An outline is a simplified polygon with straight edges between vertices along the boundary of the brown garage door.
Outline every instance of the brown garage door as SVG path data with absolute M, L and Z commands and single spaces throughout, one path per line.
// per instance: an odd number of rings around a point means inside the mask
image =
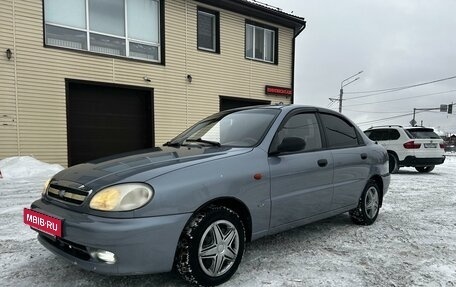
M 67 120 L 68 142 L 68 165 L 73 165 L 102 157 L 124 152 L 152 147 L 154 143 L 153 116 L 153 89 L 140 89 L 122 86 L 115 86 L 69 81 L 67 85 Z
M 255 100 L 243 98 L 231 97 L 220 96 L 220 111 L 228 110 L 230 109 L 243 107 L 259 105 L 268 105 L 272 102 L 268 101 L 262 100 Z

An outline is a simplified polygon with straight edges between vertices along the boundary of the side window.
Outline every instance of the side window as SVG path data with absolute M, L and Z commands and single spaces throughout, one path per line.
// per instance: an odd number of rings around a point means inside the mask
M 294 137 L 298 138 L 303 139 L 305 143 L 305 147 L 301 151 L 308 151 L 320 149 L 322 148 L 321 136 L 317 120 L 315 114 L 311 113 L 301 113 L 293 116 L 289 118 L 282 128 L 278 131 L 273 141 L 271 149 L 274 150 L 280 145 L 285 138 Z
M 278 29 L 274 27 L 246 20 L 245 31 L 245 57 L 248 59 L 277 64 L 278 62 L 277 56 L 278 54 Z
M 395 130 L 396 129 L 391 129 L 389 133 L 389 140 L 396 140 L 400 138 L 400 134 L 399 131 Z
M 197 43 L 198 49 L 216 53 L 220 53 L 220 45 L 219 32 L 220 28 L 219 27 L 219 11 L 214 11 L 200 7 L 198 7 L 197 18 Z
M 326 114 L 321 114 L 321 118 L 323 122 L 327 140 L 327 144 L 329 148 L 349 147 L 358 145 L 358 140 L 357 135 L 355 129 L 352 125 L 341 118 L 334 115 Z
M 389 129 L 377 129 L 373 130 L 370 130 L 365 132 L 365 133 L 369 138 L 370 139 L 374 141 L 384 141 L 389 139 Z

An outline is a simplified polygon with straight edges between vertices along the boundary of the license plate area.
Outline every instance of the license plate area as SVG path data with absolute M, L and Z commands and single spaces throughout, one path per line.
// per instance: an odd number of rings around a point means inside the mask
M 52 236 L 58 237 L 62 237 L 63 220 L 55 217 L 51 216 L 26 208 L 24 208 L 23 219 L 24 223 L 34 229 Z
M 437 144 L 435 143 L 425 143 L 424 146 L 426 148 L 436 148 L 437 146 Z

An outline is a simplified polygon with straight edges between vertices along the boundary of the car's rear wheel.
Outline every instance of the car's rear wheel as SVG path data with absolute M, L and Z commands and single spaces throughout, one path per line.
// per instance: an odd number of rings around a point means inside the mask
M 357 208 L 353 209 L 349 213 L 353 222 L 360 225 L 370 225 L 374 223 L 378 216 L 380 205 L 380 190 L 376 182 L 371 180 L 367 184 L 359 200 Z
M 389 159 L 389 173 L 392 174 L 397 173 L 397 172 L 399 169 L 399 161 L 396 155 L 392 153 L 388 153 Z
M 416 170 L 421 173 L 428 173 L 432 171 L 435 167 L 434 165 L 430 165 L 432 166 L 416 167 L 415 168 Z
M 245 230 L 242 221 L 236 212 L 226 207 L 211 207 L 197 214 L 196 214 L 184 230 L 180 240 L 176 256 L 176 268 L 184 279 L 193 284 L 201 286 L 213 286 L 221 284 L 227 281 L 236 271 L 240 263 L 244 252 L 245 238 Z

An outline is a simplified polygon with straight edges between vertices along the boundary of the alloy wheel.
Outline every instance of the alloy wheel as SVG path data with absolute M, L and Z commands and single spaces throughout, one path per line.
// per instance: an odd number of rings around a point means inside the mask
M 367 216 L 371 219 L 373 219 L 376 215 L 378 211 L 379 205 L 379 198 L 377 189 L 373 186 L 371 186 L 368 190 L 366 194 L 365 200 L 365 204 Z
M 227 273 L 233 265 L 237 257 L 239 249 L 239 235 L 237 230 L 231 222 L 224 220 L 218 220 L 210 225 L 205 231 L 202 237 L 199 245 L 198 256 L 200 266 L 204 273 L 212 277 L 217 277 Z

